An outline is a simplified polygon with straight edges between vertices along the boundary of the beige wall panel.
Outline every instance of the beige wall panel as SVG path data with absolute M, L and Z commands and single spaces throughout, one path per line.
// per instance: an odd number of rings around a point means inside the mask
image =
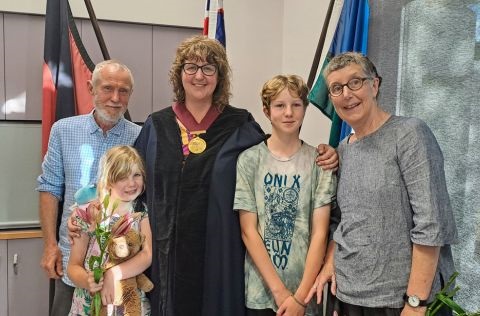
M 33 16 L 13 14 L 4 14 L 5 74 L 5 92 L 6 102 L 5 111 L 7 120 L 41 120 L 42 88 L 43 41 L 44 37 L 44 19 L 40 16 Z
M 201 30 L 187 28 L 183 29 L 167 27 L 156 26 L 153 30 L 153 111 L 157 111 L 172 104 L 173 96 L 172 87 L 169 81 L 169 70 L 174 59 L 177 46 L 185 39 L 195 34 L 201 34 Z
M 1 105 L 0 112 L 0 120 L 4 120 L 5 118 L 6 109 L 5 98 L 5 82 L 4 63 L 0 62 L 0 107 Z M 4 37 L 0 35 L 0 61 L 4 60 Z M 4 17 L 4 13 L 0 13 L 0 34 L 3 34 Z
M 142 123 L 152 110 L 152 26 L 148 25 L 107 22 L 101 21 L 99 24 L 101 30 L 109 53 L 111 58 L 118 59 L 127 65 L 131 70 L 134 76 L 135 82 L 134 91 L 129 104 L 129 111 L 133 121 Z M 82 30 L 81 37 L 86 49 L 94 63 L 104 60 L 103 59 L 99 45 L 94 33 L 93 28 L 88 20 L 82 20 Z

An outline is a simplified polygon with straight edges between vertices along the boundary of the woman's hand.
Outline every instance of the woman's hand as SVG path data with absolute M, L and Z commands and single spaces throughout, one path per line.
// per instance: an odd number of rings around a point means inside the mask
M 338 155 L 335 149 L 332 147 L 328 145 L 324 144 L 320 144 L 317 148 L 317 151 L 319 155 L 317 156 L 316 161 L 317 165 L 321 167 L 324 170 L 329 170 L 336 171 L 338 168 L 339 160 Z
M 88 282 L 88 289 L 91 294 L 93 294 L 101 290 L 102 290 L 103 284 L 103 278 L 100 279 L 98 283 L 96 283 L 94 279 L 94 275 L 92 271 L 88 271 L 87 284 Z
M 326 263 L 322 268 L 314 283 L 313 287 L 310 290 L 306 297 L 304 303 L 308 303 L 316 293 L 317 299 L 317 304 L 321 303 L 324 286 L 329 282 L 331 282 L 331 293 L 336 296 L 336 281 L 334 268 L 333 264 Z
M 414 308 L 407 304 L 406 303 L 400 315 L 403 316 L 423 316 L 426 314 L 427 308 L 428 307 L 418 307 Z

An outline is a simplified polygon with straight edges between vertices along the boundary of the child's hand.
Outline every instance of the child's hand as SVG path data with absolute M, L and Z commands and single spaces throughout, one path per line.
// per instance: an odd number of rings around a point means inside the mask
M 101 293 L 102 301 L 103 305 L 114 304 L 119 304 L 122 302 L 114 302 L 115 298 L 115 280 L 113 271 L 112 270 L 116 267 L 106 270 L 103 277 L 104 279 L 104 285 L 102 289 L 101 288 Z
M 89 271 L 88 274 L 87 283 L 88 281 L 88 290 L 89 290 L 91 294 L 93 294 L 101 290 L 102 290 L 103 284 L 103 277 L 102 277 L 97 284 L 95 281 L 93 272 Z
M 278 291 L 273 291 L 272 293 L 274 297 L 276 305 L 279 307 L 286 301 L 291 294 L 291 293 L 288 289 L 284 287 L 284 288 Z
M 279 308 L 276 315 L 279 316 L 285 315 L 292 316 L 301 316 L 305 315 L 306 309 L 305 307 L 295 300 L 295 299 L 291 294 L 283 303 Z

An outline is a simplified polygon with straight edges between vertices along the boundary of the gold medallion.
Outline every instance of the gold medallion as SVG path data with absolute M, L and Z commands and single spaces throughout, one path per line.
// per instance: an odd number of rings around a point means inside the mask
M 201 138 L 197 136 L 189 141 L 188 146 L 188 148 L 191 153 L 198 154 L 203 153 L 207 146 L 206 141 Z

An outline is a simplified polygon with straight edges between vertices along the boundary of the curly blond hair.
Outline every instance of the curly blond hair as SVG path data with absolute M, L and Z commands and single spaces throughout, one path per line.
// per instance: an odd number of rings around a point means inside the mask
M 301 99 L 304 106 L 307 106 L 309 103 L 308 98 L 308 94 L 309 90 L 303 79 L 297 75 L 277 75 L 269 80 L 264 84 L 260 94 L 263 106 L 268 109 L 270 108 L 270 104 L 278 95 L 281 92 L 286 88 L 288 88 L 289 92 L 297 96 Z

